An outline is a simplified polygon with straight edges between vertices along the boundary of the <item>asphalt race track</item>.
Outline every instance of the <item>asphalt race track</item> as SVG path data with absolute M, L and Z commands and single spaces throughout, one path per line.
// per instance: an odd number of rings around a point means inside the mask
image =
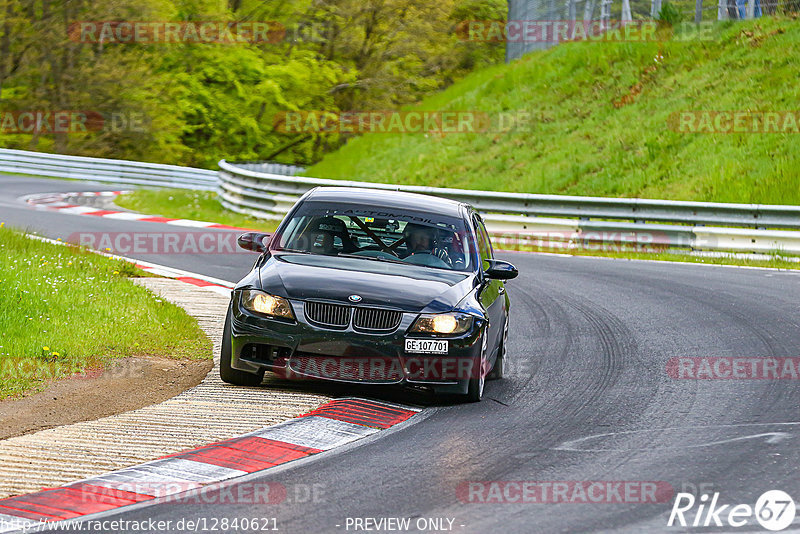
M 484 402 L 469 405 L 438 401 L 417 393 L 348 390 L 349 394 L 418 404 L 427 407 L 420 421 L 340 449 L 245 478 L 240 484 L 279 482 L 287 488 L 287 500 L 280 504 L 231 503 L 222 497 L 203 503 L 161 503 L 105 514 L 104 519 L 171 521 L 203 519 L 208 527 L 221 518 L 272 518 L 280 532 L 357 532 L 355 518 L 411 518 L 412 533 L 418 519 L 444 518 L 444 528 L 427 531 L 484 532 L 748 532 L 764 531 L 752 518 L 746 527 L 667 527 L 674 496 L 659 502 L 541 503 L 471 502 L 464 487 L 477 482 L 534 481 L 542 483 L 578 481 L 621 482 L 649 481 L 669 485 L 675 491 L 719 493 L 719 504 L 753 504 L 764 491 L 778 489 L 800 497 L 800 381 L 788 379 L 675 379 L 666 372 L 669 359 L 683 357 L 800 357 L 800 273 L 750 269 L 509 253 L 499 255 L 518 266 L 521 277 L 508 283 L 512 304 L 508 379 L 488 383 Z M 4 176 L 0 178 L 0 220 L 56 239 L 80 231 L 165 232 L 163 224 L 114 220 L 32 210 L 16 197 L 37 192 L 110 190 L 116 186 Z M 138 258 L 236 282 L 249 268 L 255 256 L 246 254 L 168 255 L 151 254 Z M 800 516 L 788 531 L 800 531 Z M 313 498 L 302 489 L 315 488 Z M 685 518 L 693 521 L 696 507 Z

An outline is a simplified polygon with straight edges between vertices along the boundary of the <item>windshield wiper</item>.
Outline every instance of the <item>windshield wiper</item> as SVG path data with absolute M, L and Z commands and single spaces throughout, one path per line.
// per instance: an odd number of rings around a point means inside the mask
M 371 260 L 390 263 L 397 263 L 406 265 L 410 265 L 401 259 L 393 259 L 380 256 L 367 256 L 355 254 L 340 253 L 336 256 L 341 257 L 354 258 Z

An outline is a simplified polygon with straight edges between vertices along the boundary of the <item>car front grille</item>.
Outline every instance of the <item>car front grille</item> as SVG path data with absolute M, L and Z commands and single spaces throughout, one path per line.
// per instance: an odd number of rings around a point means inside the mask
M 306 301 L 305 306 L 305 315 L 309 322 L 329 328 L 346 328 L 350 323 L 352 315 L 353 327 L 358 330 L 381 332 L 393 331 L 398 327 L 402 319 L 402 312 L 394 310 L 360 307 L 353 307 L 346 305 L 312 301 Z
M 305 314 L 307 319 L 311 322 L 318 324 L 322 326 L 338 328 L 346 328 L 350 321 L 351 307 L 344 305 L 309 301 L 305 303 Z
M 344 357 L 320 355 L 297 352 L 289 361 L 289 367 L 292 372 L 302 376 L 308 376 L 330 380 L 350 382 L 361 382 L 378 384 L 395 383 L 402 381 L 404 377 L 403 369 L 399 361 L 385 356 L 364 357 L 354 356 L 348 356 Z
M 398 327 L 402 318 L 402 312 L 391 310 L 358 307 L 355 310 L 353 321 L 355 329 L 375 331 L 392 331 Z

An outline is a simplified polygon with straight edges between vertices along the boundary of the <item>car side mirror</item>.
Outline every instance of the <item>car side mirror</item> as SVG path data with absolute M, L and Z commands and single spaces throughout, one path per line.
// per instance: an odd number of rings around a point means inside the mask
M 509 280 L 517 277 L 519 273 L 516 267 L 510 263 L 502 260 L 493 259 L 489 260 L 484 261 L 489 264 L 487 269 L 483 270 L 487 278 L 497 280 Z
M 252 232 L 242 234 L 238 237 L 237 242 L 238 246 L 243 249 L 255 252 L 262 253 L 266 251 L 271 235 L 266 233 Z

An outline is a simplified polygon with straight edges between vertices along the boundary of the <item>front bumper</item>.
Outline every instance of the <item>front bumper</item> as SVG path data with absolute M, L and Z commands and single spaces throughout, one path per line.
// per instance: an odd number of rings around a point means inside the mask
M 266 370 L 287 378 L 321 380 L 358 384 L 403 384 L 429 387 L 441 393 L 466 393 L 469 380 L 485 373 L 480 367 L 484 320 L 476 318 L 470 331 L 456 337 L 440 337 L 449 341 L 448 353 L 440 355 L 424 354 L 406 354 L 405 349 L 405 338 L 433 339 L 418 335 L 410 336 L 406 333 L 419 314 L 405 312 L 398 328 L 390 333 L 365 333 L 353 329 L 351 325 L 344 329 L 327 329 L 306 321 L 303 301 L 290 301 L 297 320 L 292 322 L 269 319 L 253 314 L 239 307 L 237 295 L 231 305 L 231 366 L 237 370 L 254 373 Z

